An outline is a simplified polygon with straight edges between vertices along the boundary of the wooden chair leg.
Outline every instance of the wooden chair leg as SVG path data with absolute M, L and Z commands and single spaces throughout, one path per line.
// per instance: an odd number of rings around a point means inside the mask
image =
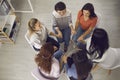
M 92 69 L 93 72 L 99 69 L 100 67 L 97 65 L 99 64 L 95 64 Z
M 108 71 L 108 75 L 110 75 L 112 70 L 110 68 Z

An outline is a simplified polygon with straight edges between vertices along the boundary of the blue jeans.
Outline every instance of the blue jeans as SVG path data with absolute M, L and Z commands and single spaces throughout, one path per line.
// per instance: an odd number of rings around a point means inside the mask
M 60 30 L 62 34 L 63 38 L 57 38 L 58 42 L 60 43 L 64 42 L 64 46 L 68 47 L 69 45 L 70 38 L 71 34 L 71 30 L 70 27 L 66 27 L 68 28 L 62 29 Z M 55 29 L 54 28 L 55 32 L 56 33 L 57 33 Z
M 79 48 L 83 48 L 81 49 L 85 48 L 86 44 L 80 41 L 77 41 L 77 39 L 86 31 L 82 29 L 80 25 L 79 24 L 78 29 L 75 35 L 73 35 L 72 39 L 77 47 Z M 87 35 L 84 39 L 84 40 L 90 37 L 91 33 Z
M 67 75 L 71 78 L 74 78 L 72 80 L 77 80 L 78 78 L 77 78 L 77 71 L 76 71 L 76 68 L 74 63 L 71 65 L 71 67 L 69 67 L 67 63 L 65 64 L 65 70 Z M 71 79 L 70 79 L 71 80 Z
M 54 57 L 59 61 L 61 60 L 61 56 L 65 53 L 63 51 L 59 49 L 59 50 L 56 51 L 53 56 Z

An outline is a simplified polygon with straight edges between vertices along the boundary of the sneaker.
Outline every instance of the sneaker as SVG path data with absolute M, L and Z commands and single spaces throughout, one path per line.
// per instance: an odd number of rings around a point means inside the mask
M 67 46 L 64 46 L 64 52 L 67 52 L 68 48 Z

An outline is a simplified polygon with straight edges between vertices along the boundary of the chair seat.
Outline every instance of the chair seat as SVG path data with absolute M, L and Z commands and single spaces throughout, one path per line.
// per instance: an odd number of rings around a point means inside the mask
M 37 80 L 49 80 L 51 79 L 47 79 L 42 76 L 39 72 L 39 70 L 40 69 L 36 68 L 34 70 L 33 69 L 31 73 L 33 77 Z
M 25 38 L 28 43 L 33 50 L 38 53 L 38 51 L 36 51 L 33 47 L 33 46 L 30 42 L 29 35 L 29 31 L 27 31 L 25 35 Z

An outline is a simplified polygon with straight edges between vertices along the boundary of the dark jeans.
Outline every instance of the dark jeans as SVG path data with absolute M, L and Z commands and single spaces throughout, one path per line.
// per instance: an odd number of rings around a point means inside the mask
M 59 30 L 63 33 L 62 34 L 63 38 L 57 38 L 58 42 L 60 43 L 64 42 L 64 46 L 68 47 L 69 45 L 70 38 L 71 34 L 71 30 L 70 27 L 68 27 L 64 29 Z M 55 29 L 54 28 L 55 33 L 57 33 Z
M 60 45 L 56 40 L 51 37 L 48 36 L 46 42 L 50 42 L 59 49 Z
M 56 53 L 55 51 L 53 56 L 60 62 L 61 58 L 64 53 L 63 51 L 59 49 L 58 51 L 57 49 Z

